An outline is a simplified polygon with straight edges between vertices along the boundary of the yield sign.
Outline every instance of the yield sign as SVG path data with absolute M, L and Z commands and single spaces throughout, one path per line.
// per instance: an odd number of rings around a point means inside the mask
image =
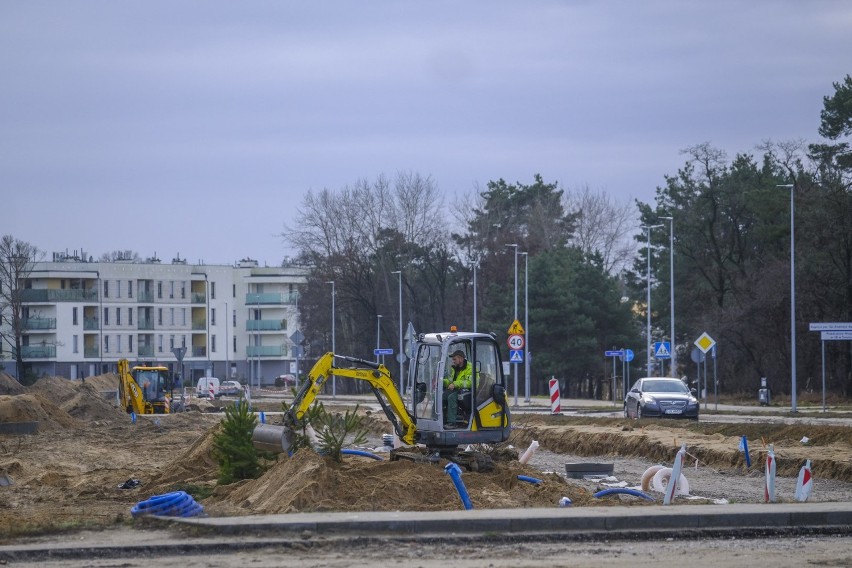
M 693 343 L 704 353 L 707 353 L 716 343 L 714 339 L 705 332 Z

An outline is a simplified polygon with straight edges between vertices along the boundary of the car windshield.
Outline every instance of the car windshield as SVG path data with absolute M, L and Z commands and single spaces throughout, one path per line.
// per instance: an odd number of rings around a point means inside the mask
M 689 392 L 685 384 L 678 380 L 649 380 L 643 382 L 642 389 L 643 392 L 682 393 L 687 393 Z

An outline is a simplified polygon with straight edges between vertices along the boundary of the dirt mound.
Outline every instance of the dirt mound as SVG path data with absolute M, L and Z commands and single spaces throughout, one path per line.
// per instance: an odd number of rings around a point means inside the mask
M 16 395 L 25 393 L 27 389 L 11 376 L 4 372 L 0 372 L 0 395 Z
M 94 386 L 87 383 L 77 387 L 75 394 L 60 404 L 61 408 L 73 416 L 85 421 L 119 419 L 125 419 L 126 415 L 116 404 L 116 400 L 104 398 Z
M 39 431 L 47 431 L 61 429 L 74 429 L 83 426 L 80 422 L 65 411 L 40 395 L 36 393 L 13 396 L 0 396 L 0 416 L 3 422 L 39 422 Z
M 176 484 L 214 483 L 218 474 L 218 464 L 212 453 L 213 447 L 213 440 L 216 434 L 221 431 L 221 425 L 217 424 L 198 437 L 187 450 L 167 465 L 159 476 L 152 481 L 151 492 L 166 491 Z M 187 421 L 191 419 L 188 415 L 197 415 L 197 413 L 185 413 L 181 415 L 174 415 L 169 421 L 176 419 Z M 179 427 L 175 423 L 173 427 Z
M 449 462 L 443 461 L 439 464 L 425 464 L 406 461 L 379 461 L 359 456 L 345 455 L 342 463 L 337 463 L 310 450 L 301 450 L 289 458 L 283 457 L 260 478 L 232 486 L 220 487 L 208 501 L 214 505 L 219 504 L 231 514 L 257 514 L 332 511 L 417 511 L 457 510 L 462 507 L 459 495 L 444 467 Z M 557 474 L 545 474 L 517 462 L 501 463 L 490 473 L 463 473 L 462 478 L 474 508 L 555 507 L 562 496 L 568 496 L 576 504 L 598 504 L 585 489 L 572 486 Z M 518 479 L 519 474 L 541 480 L 539 485 Z
M 118 375 L 114 373 L 107 373 L 101 375 L 86 377 L 82 382 L 93 387 L 98 391 L 114 391 L 118 390 L 119 381 L 118 379 Z
M 29 388 L 29 392 L 39 394 L 44 398 L 57 405 L 61 404 L 75 395 L 82 384 L 61 377 L 47 376 L 39 379 Z

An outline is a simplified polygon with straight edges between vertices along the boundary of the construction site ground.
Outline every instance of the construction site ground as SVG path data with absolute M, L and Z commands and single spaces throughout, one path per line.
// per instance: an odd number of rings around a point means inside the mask
M 42 378 L 32 387 L 22 387 L 10 377 L 0 374 L 0 423 L 38 423 L 38 431 L 31 434 L 6 434 L 0 437 L 0 478 L 9 482 L 0 486 L 0 544 L 19 543 L 42 533 L 125 528 L 139 526 L 129 513 L 135 504 L 152 496 L 181 489 L 197 496 L 210 517 L 290 513 L 378 511 L 456 511 L 462 509 L 460 498 L 443 466 L 346 455 L 341 464 L 307 449 L 269 463 L 261 478 L 218 486 L 216 461 L 211 445 L 223 414 L 216 409 L 234 401 L 198 401 L 191 411 L 168 415 L 138 417 L 135 423 L 101 393 L 117 388 L 115 374 L 89 378 L 84 383 L 57 377 Z M 798 470 L 810 458 L 815 482 L 810 502 L 852 502 L 852 430 L 847 413 L 830 420 L 804 419 L 769 421 L 753 418 L 715 422 L 635 420 L 575 413 L 570 416 L 517 412 L 510 444 L 521 454 L 535 439 L 540 447 L 526 466 L 515 460 L 499 462 L 492 473 L 464 473 L 463 479 L 475 509 L 556 508 L 562 496 L 570 499 L 575 507 L 660 507 L 661 494 L 649 490 L 654 502 L 623 494 L 597 498 L 592 493 L 607 488 L 640 486 L 642 474 L 654 464 L 670 465 L 682 443 L 687 445 L 688 455 L 685 471 L 691 494 L 677 498 L 678 502 L 700 505 L 764 503 L 764 458 L 771 443 L 777 458 L 777 500 L 792 504 Z M 359 407 L 370 432 L 370 442 L 360 448 L 387 457 L 381 436 L 391 432 L 389 421 L 371 404 Z M 566 464 L 581 462 L 613 464 L 613 477 L 606 479 L 573 479 L 566 476 Z M 272 414 L 281 409 L 280 400 L 254 399 L 255 408 Z M 327 410 L 351 408 L 353 403 L 324 399 Z M 738 446 L 743 435 L 750 444 L 750 467 Z M 518 475 L 540 479 L 540 484 L 520 480 Z

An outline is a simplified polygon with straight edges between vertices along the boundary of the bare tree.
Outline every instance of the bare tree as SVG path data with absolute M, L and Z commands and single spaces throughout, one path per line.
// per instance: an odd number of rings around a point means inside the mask
M 611 274 L 616 274 L 628 266 L 636 255 L 636 247 L 632 238 L 639 226 L 638 214 L 630 202 L 617 203 L 602 191 L 592 191 L 587 185 L 579 191 L 565 193 L 565 210 L 578 211 L 573 241 L 586 254 L 598 253 L 602 257 L 605 271 Z
M 0 241 L 0 341 L 9 345 L 14 351 L 16 362 L 16 377 L 20 382 L 23 374 L 23 361 L 21 348 L 23 328 L 23 284 L 33 270 L 34 263 L 40 260 L 43 254 L 38 248 L 26 242 L 16 239 L 11 235 L 4 235 Z M 8 322 L 8 328 L 4 326 L 4 322 Z
M 127 262 L 136 263 L 141 262 L 141 257 L 136 251 L 126 250 L 116 250 L 103 253 L 99 258 L 99 262 Z

